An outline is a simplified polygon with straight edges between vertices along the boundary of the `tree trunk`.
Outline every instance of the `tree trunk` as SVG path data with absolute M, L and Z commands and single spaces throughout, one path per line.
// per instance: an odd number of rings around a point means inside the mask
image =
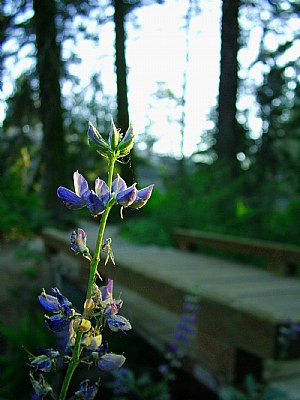
M 128 128 L 129 122 L 127 88 L 127 71 L 125 51 L 126 34 L 125 31 L 125 17 L 131 8 L 129 4 L 125 4 L 122 0 L 114 0 L 114 6 L 115 10 L 114 14 L 115 32 L 115 64 L 116 68 L 117 90 L 117 127 L 122 129 L 120 130 L 125 133 Z M 130 161 L 120 165 L 121 167 L 121 176 L 129 185 L 136 181 L 136 176 L 133 167 L 134 151 L 132 150 L 130 154 Z
M 218 121 L 218 131 L 215 148 L 219 159 L 223 160 L 231 164 L 236 161 L 237 145 L 238 141 L 237 134 L 236 109 L 236 104 L 238 80 L 238 63 L 237 59 L 239 31 L 238 20 L 238 13 L 240 0 L 223 0 L 222 9 L 221 55 L 221 66 L 219 86 Z
M 43 142 L 42 149 L 43 171 L 43 190 L 44 206 L 56 220 L 61 218 L 65 210 L 60 201 L 58 201 L 56 194 L 57 187 L 65 184 L 66 179 L 66 147 L 64 133 L 62 114 L 60 82 L 61 66 L 60 47 L 56 40 L 57 32 L 55 22 L 56 13 L 55 0 L 49 0 L 45 1 L 33 0 L 37 54 L 37 68 L 39 79 L 40 101 L 40 111 L 43 128 Z

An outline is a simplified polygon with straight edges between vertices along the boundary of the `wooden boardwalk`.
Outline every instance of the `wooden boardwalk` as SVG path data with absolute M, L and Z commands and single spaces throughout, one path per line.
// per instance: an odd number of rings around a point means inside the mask
M 124 303 L 124 309 L 131 321 L 135 330 L 153 345 L 162 350 L 164 345 L 172 338 L 172 333 L 179 319 L 182 308 L 184 296 L 188 293 L 193 293 L 199 296 L 201 308 L 198 315 L 197 332 L 185 366 L 195 377 L 217 392 L 222 385 L 241 379 L 244 373 L 250 372 L 274 385 L 288 389 L 293 399 L 300 399 L 300 350 L 299 339 L 290 343 L 282 341 L 281 329 L 291 322 L 300 322 L 300 281 L 292 278 L 280 277 L 269 272 L 250 266 L 199 254 L 183 252 L 172 248 L 161 248 L 154 246 L 141 246 L 130 243 L 119 236 L 116 228 L 108 227 L 105 238 L 111 237 L 116 266 L 109 265 L 101 270 L 113 279 L 117 290 L 121 290 Z M 89 248 L 93 248 L 98 228 L 96 224 L 82 222 L 80 226 L 87 232 Z M 81 268 L 70 267 L 74 280 L 85 286 Z M 250 370 L 245 369 L 247 365 L 251 365 Z

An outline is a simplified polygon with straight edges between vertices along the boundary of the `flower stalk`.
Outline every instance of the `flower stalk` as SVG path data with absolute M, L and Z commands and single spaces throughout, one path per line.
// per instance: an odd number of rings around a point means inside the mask
M 90 188 L 85 178 L 76 170 L 73 175 L 74 185 L 74 191 L 63 187 L 58 187 L 57 194 L 69 210 L 74 210 L 86 207 L 94 217 L 101 216 L 93 258 L 87 246 L 87 238 L 83 229 L 73 230 L 71 237 L 71 249 L 76 253 L 90 260 L 89 278 L 87 283 L 86 296 L 82 314 L 74 309 L 71 302 L 56 288 L 51 289 L 54 295 L 46 294 L 44 289 L 39 297 L 40 304 L 46 311 L 51 312 L 51 316 L 45 315 L 46 326 L 53 332 L 68 332 L 67 352 L 71 351 L 71 355 L 65 355 L 64 359 L 68 365 L 59 395 L 57 400 L 65 400 L 68 392 L 73 375 L 78 365 L 82 363 L 95 366 L 104 371 L 112 371 L 121 367 L 125 361 L 125 356 L 108 352 L 108 342 L 102 342 L 103 331 L 106 326 L 114 332 L 121 331 L 126 332 L 131 329 L 131 324 L 126 318 L 118 314 L 123 302 L 119 297 L 116 301 L 113 297 L 113 281 L 109 278 L 106 286 L 98 287 L 96 283 L 98 277 L 102 280 L 98 268 L 101 258 L 101 249 L 107 247 L 106 265 L 109 258 L 115 263 L 111 247 L 111 238 L 107 239 L 105 245 L 103 239 L 110 211 L 115 204 L 121 206 L 121 211 L 127 207 L 138 209 L 145 205 L 152 193 L 153 185 L 137 191 L 136 183 L 129 187 L 119 175 L 114 180 L 114 170 L 116 161 L 129 153 L 133 146 L 134 134 L 131 124 L 124 137 L 112 122 L 109 138 L 107 142 L 90 122 L 88 132 L 89 143 L 96 148 L 97 152 L 108 160 L 108 170 L 107 183 L 99 178 L 95 180 L 94 190 Z M 49 372 L 60 354 L 52 350 L 47 350 L 40 356 L 34 358 L 30 365 L 43 372 Z M 79 390 L 75 394 L 75 398 L 93 400 L 97 394 L 99 382 L 92 383 L 87 379 L 80 384 Z M 37 396 L 41 399 L 53 391 L 41 374 L 38 382 L 31 373 L 30 378 Z

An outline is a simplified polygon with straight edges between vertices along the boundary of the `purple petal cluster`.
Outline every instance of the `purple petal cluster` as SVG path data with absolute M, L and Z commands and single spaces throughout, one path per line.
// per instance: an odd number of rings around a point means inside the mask
M 138 209 L 144 206 L 151 196 L 154 185 L 150 185 L 138 191 L 135 183 L 129 187 L 127 187 L 126 182 L 118 175 L 112 184 L 111 193 L 110 192 L 106 182 L 98 178 L 95 181 L 95 190 L 90 190 L 87 182 L 83 176 L 77 171 L 73 173 L 74 188 L 74 192 L 64 187 L 60 186 L 57 190 L 57 195 L 69 209 L 74 210 L 83 208 L 85 205 L 93 216 L 98 216 L 104 212 L 107 204 L 113 196 L 116 202 L 123 207 L 130 207 Z
M 69 322 L 69 318 L 73 316 L 75 312 L 70 301 L 66 297 L 62 295 L 58 288 L 52 288 L 52 292 L 54 293 L 54 296 L 46 294 L 44 289 L 38 298 L 41 305 L 46 311 L 51 311 L 54 313 L 49 317 L 47 314 L 45 317 L 45 323 L 48 328 L 49 329 L 54 332 L 60 332 L 68 326 Z
M 119 355 L 111 353 L 107 353 L 100 357 L 98 363 L 97 361 L 98 368 L 104 371 L 110 372 L 119 368 L 123 365 L 126 359 L 123 355 Z
M 126 182 L 118 175 L 116 179 L 112 182 L 112 192 L 118 204 L 124 207 L 128 207 L 129 206 L 133 208 L 138 209 L 145 205 L 151 196 L 154 185 L 150 185 L 143 189 L 139 190 L 136 189 L 136 183 L 127 188 Z
M 36 380 L 33 375 L 34 374 L 30 373 L 30 377 L 31 383 L 35 392 L 35 393 L 38 397 L 38 399 L 42 399 L 46 397 L 47 395 L 51 395 L 53 394 L 53 390 L 51 386 L 45 381 L 44 377 L 40 374 L 39 376 L 39 380 Z
M 199 300 L 198 296 L 191 294 L 184 297 L 183 309 L 184 311 L 173 333 L 173 340 L 168 344 L 168 348 L 167 357 L 169 361 L 170 365 L 168 369 L 168 375 L 170 372 L 170 368 L 179 367 L 182 359 L 187 352 L 191 344 L 192 337 L 196 334 L 197 314 L 199 310 Z
M 39 353 L 40 352 L 41 354 L 36 357 L 33 358 L 30 363 L 30 366 L 42 372 L 50 372 L 52 367 L 55 362 L 55 360 L 60 356 L 59 352 L 52 349 L 40 349 Z
M 89 254 L 89 250 L 87 246 L 86 245 L 87 239 L 86 234 L 84 230 L 80 228 L 79 227 L 76 231 L 74 230 L 71 235 L 70 239 L 71 245 L 71 250 L 78 254 L 78 253 Z
M 90 190 L 87 182 L 85 178 L 77 171 L 73 173 L 74 192 L 64 187 L 60 186 L 57 190 L 57 195 L 69 209 L 74 210 L 82 208 L 86 206 L 92 215 L 96 216 L 101 214 L 105 211 L 105 207 L 110 197 L 109 191 L 107 186 L 105 182 L 97 178 L 95 182 L 95 190 Z
M 94 383 L 90 383 L 90 381 L 91 380 L 87 379 L 83 381 L 82 381 L 79 386 L 79 390 L 77 392 L 76 390 L 75 397 L 76 399 L 89 400 L 93 400 L 95 397 L 98 391 L 99 386 L 99 382 Z
M 121 299 L 115 300 L 113 297 L 113 280 L 108 278 L 108 282 L 106 286 L 102 286 L 99 290 L 100 290 L 101 296 L 96 303 L 102 310 L 103 315 L 106 319 L 107 324 L 112 331 L 121 331 L 126 332 L 133 328 L 132 327 L 129 321 L 124 317 L 118 314 L 119 311 L 123 304 L 123 302 Z

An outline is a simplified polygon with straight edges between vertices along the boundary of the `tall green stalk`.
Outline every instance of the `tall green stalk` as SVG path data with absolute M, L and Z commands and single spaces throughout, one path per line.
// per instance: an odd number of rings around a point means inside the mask
M 90 264 L 90 270 L 87 290 L 86 295 L 86 299 L 88 299 L 92 296 L 93 286 L 97 272 L 98 267 L 101 257 L 101 247 L 103 242 L 103 238 L 106 226 L 109 213 L 115 203 L 113 199 L 112 201 L 108 203 L 105 211 L 102 215 L 100 222 L 94 255 L 92 260 Z M 72 358 L 68 366 L 65 377 L 63 382 L 62 387 L 58 400 L 65 400 L 68 389 L 73 375 L 76 369 L 80 362 L 81 348 L 81 342 L 83 333 L 77 332 L 74 346 Z M 116 160 L 116 156 L 112 156 L 109 158 L 108 175 L 108 185 L 109 191 L 111 191 L 114 168 Z

